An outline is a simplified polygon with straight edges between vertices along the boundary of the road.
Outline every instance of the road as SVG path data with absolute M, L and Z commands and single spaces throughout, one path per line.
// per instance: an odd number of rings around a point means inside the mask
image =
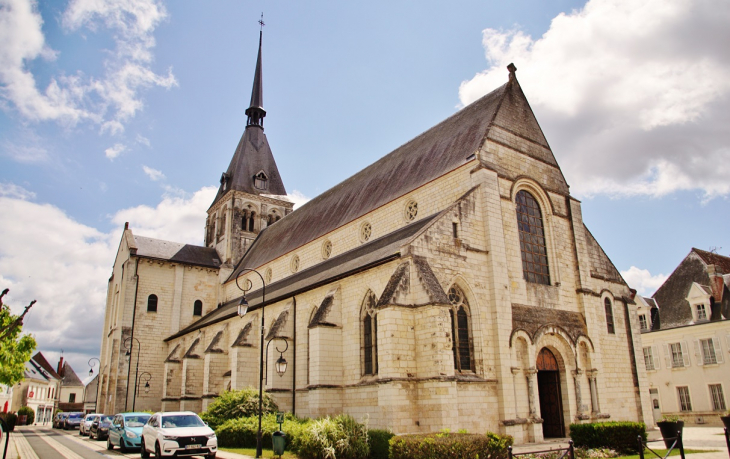
M 113 458 L 140 458 L 139 450 L 123 454 L 116 448 L 110 451 L 106 449 L 106 441 L 99 441 L 91 440 L 87 437 L 80 436 L 78 430 L 65 431 L 43 426 L 18 426 L 11 435 L 11 444 L 8 450 L 7 459 L 90 459 Z M 0 449 L 0 458 L 2 455 L 2 449 Z

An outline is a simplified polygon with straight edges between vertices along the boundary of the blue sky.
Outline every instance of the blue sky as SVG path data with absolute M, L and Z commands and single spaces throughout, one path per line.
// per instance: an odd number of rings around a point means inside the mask
M 288 191 L 300 200 L 316 196 L 506 81 L 506 63 L 515 62 L 518 77 L 574 194 L 583 203 L 584 221 L 627 280 L 648 296 L 694 246 L 730 254 L 728 198 L 730 191 L 730 49 L 730 5 L 722 0 L 649 0 L 640 4 L 630 0 L 552 1 L 537 0 L 434 2 L 243 2 L 239 1 L 165 2 L 160 0 L 60 1 L 0 0 L 0 216 L 0 286 L 12 289 L 8 301 L 18 307 L 34 298 L 39 300 L 25 327 L 36 333 L 42 350 L 56 357 L 61 349 L 77 368 L 98 351 L 106 285 L 124 221 L 130 221 L 135 234 L 201 244 L 206 207 L 243 131 L 254 71 L 260 12 L 264 11 L 264 99 L 266 132 Z

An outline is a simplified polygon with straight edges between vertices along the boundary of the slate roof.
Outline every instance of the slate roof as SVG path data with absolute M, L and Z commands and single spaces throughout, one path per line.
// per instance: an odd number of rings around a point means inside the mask
M 68 362 L 64 362 L 64 365 L 62 371 L 63 374 L 62 379 L 62 386 L 67 387 L 80 386 L 84 386 L 82 382 L 78 377 L 73 369 Z
M 692 251 L 696 253 L 707 265 L 715 265 L 719 266 L 724 274 L 730 274 L 730 257 L 725 256 L 715 253 L 702 250 L 696 248 L 692 248 Z
M 165 260 L 175 262 L 214 268 L 218 268 L 221 262 L 215 249 L 145 237 L 135 235 L 134 240 L 136 247 L 136 255 L 141 257 Z
M 266 286 L 266 304 L 274 303 L 292 296 L 302 291 L 306 291 L 389 261 L 399 257 L 401 248 L 414 239 L 444 212 L 440 212 L 412 223 L 389 234 L 344 253 Z M 236 316 L 240 297 L 229 301 L 179 332 L 165 339 L 167 341 L 207 326 Z M 256 309 L 262 304 L 262 289 L 246 294 L 249 305 L 249 311 Z
M 508 96 L 512 99 L 525 98 L 515 78 L 486 95 L 339 184 L 321 194 L 261 233 L 255 242 L 241 260 L 229 279 L 234 279 L 242 267 L 257 268 L 360 217 L 377 208 L 465 164 L 480 148 L 498 113 L 501 103 Z
M 55 378 L 60 380 L 61 376 L 57 374 L 57 373 L 53 367 L 47 360 L 43 354 L 39 351 L 31 358 L 52 376 Z
M 643 299 L 647 304 L 650 308 L 655 308 L 657 307 L 657 303 L 656 302 L 653 298 L 645 297 L 642 296 Z

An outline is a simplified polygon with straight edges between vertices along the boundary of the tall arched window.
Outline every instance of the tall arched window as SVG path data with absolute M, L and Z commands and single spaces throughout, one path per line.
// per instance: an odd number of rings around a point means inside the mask
M 542 213 L 536 200 L 529 192 L 522 190 L 516 194 L 516 210 L 524 279 L 529 282 L 550 285 L 550 280 Z
M 202 314 L 203 304 L 201 300 L 196 300 L 194 303 L 193 311 L 193 315 L 196 316 L 202 316 Z
M 470 337 L 469 310 L 469 306 L 463 291 L 458 287 L 454 286 L 449 289 L 448 295 L 452 308 L 450 312 L 452 333 L 453 339 L 452 349 L 454 357 L 454 368 L 458 371 L 473 371 L 472 358 L 472 347 Z
M 248 224 L 248 231 L 250 232 L 254 232 L 254 225 L 256 214 L 255 212 L 251 212 Z
M 375 311 L 375 307 L 377 303 L 377 299 L 375 295 L 372 291 L 368 291 L 363 301 L 362 308 L 362 343 L 363 375 L 375 375 L 378 373 L 377 352 L 377 317 Z
M 147 308 L 147 312 L 157 312 L 158 297 L 156 295 L 152 294 L 148 296 Z
M 613 320 L 612 306 L 611 302 L 609 298 L 605 298 L 604 301 L 605 313 L 606 317 L 607 329 L 608 333 L 615 334 L 614 319 Z

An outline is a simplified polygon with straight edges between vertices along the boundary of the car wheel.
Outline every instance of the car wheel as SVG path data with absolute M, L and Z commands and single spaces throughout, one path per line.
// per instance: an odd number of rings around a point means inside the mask
M 79 434 L 80 436 L 84 436 L 83 430 L 81 429 L 79 429 Z
M 208 459 L 216 459 L 216 453 L 212 453 L 214 454 L 206 455 L 205 458 Z
M 145 443 L 144 437 L 142 437 L 141 440 L 141 445 L 140 454 L 141 458 L 148 458 L 151 456 L 150 455 L 146 448 Z
M 161 458 L 162 456 L 162 455 L 159 443 L 157 442 L 156 441 L 155 448 L 155 457 L 157 458 Z
M 107 437 L 107 450 L 113 450 L 114 448 L 114 446 L 111 441 L 110 437 Z
M 123 438 L 120 438 L 120 443 L 119 447 L 121 452 L 125 454 L 128 450 Z

